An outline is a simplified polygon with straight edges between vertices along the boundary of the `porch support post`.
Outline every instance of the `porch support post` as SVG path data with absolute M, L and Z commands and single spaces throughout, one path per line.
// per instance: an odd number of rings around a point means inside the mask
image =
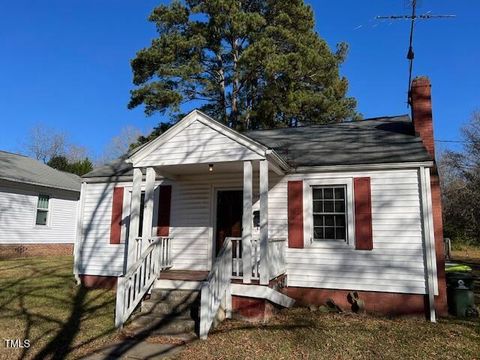
M 259 179 L 260 185 L 260 266 L 259 264 L 260 282 L 261 285 L 268 285 L 270 278 L 269 270 L 268 247 L 268 187 L 269 183 L 268 174 L 268 160 L 261 160 L 260 163 Z
M 153 220 L 154 194 L 154 189 L 156 173 L 155 169 L 152 167 L 148 167 L 146 170 L 145 196 L 145 205 L 143 221 L 142 228 L 142 251 L 147 248 L 149 244 L 149 240 L 152 235 Z
M 129 232 L 128 244 L 127 267 L 127 272 L 130 267 L 136 260 L 137 242 L 136 240 L 138 236 L 139 222 L 141 199 L 142 173 L 141 168 L 134 168 L 133 177 L 133 183 L 131 199 L 130 219 Z
M 253 220 L 252 207 L 253 194 L 252 187 L 253 189 L 252 180 L 252 161 L 244 161 L 243 193 L 243 206 L 242 229 L 242 245 L 243 279 L 243 283 L 251 283 L 252 269 L 251 249 L 252 243 L 252 224 Z

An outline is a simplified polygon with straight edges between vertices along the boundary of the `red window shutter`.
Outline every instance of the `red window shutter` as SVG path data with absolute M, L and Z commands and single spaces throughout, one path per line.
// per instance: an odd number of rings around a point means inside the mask
M 288 246 L 291 248 L 304 248 L 303 207 L 303 181 L 289 181 L 288 184 Z
M 111 223 L 110 236 L 110 244 L 120 244 L 121 240 L 122 213 L 123 211 L 124 187 L 115 187 L 113 192 L 112 211 Z
M 371 203 L 371 186 L 369 177 L 363 177 L 359 178 L 354 178 L 354 189 L 355 211 L 355 241 L 357 250 L 373 250 L 372 222 Z
M 158 215 L 157 232 L 157 236 L 169 236 L 170 220 L 171 203 L 171 199 L 172 185 L 161 185 L 159 188 L 159 204 Z

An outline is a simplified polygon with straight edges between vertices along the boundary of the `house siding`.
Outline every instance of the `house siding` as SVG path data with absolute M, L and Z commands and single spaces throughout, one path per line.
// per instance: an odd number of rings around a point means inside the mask
M 300 180 L 371 177 L 373 250 L 369 251 L 355 250 L 354 245 L 321 243 L 310 246 L 307 240 L 303 249 L 287 249 L 288 287 L 297 287 L 421 294 L 426 294 L 418 173 L 416 169 L 404 170 L 295 174 L 282 177 L 269 172 L 269 237 L 286 239 L 288 235 L 287 190 L 288 181 Z M 210 268 L 213 251 L 214 215 L 215 208 L 214 199 L 215 189 L 241 189 L 243 185 L 241 174 L 213 174 L 182 177 L 177 180 L 162 183 L 172 185 L 171 225 L 173 269 L 206 270 Z M 82 274 L 117 276 L 123 272 L 124 244 L 109 244 L 113 189 L 114 184 L 86 184 L 83 222 L 83 239 L 81 245 L 79 268 Z M 258 210 L 258 171 L 254 169 L 253 180 L 254 210 Z M 130 187 L 131 183 L 114 185 Z M 125 196 L 130 197 L 127 190 Z
M 171 247 L 174 270 L 209 270 L 211 266 L 214 224 L 214 218 L 210 215 L 214 209 L 214 189 L 242 189 L 243 183 L 242 177 L 237 174 L 210 174 L 206 176 L 183 176 L 180 180 L 170 181 L 157 181 L 154 209 L 154 225 L 156 227 L 158 202 L 158 185 L 172 185 L 172 193 L 170 235 L 173 239 Z M 124 265 L 126 230 L 122 227 L 121 244 L 110 244 L 111 213 L 114 187 L 125 186 L 125 208 L 129 209 L 130 188 L 132 184 L 127 182 L 113 184 L 99 183 L 86 183 L 84 189 L 83 212 L 81 224 L 82 228 L 81 240 L 78 245 L 77 254 L 78 273 L 83 274 L 110 276 L 118 276 L 122 274 Z M 258 209 L 258 172 L 254 171 L 254 209 Z M 128 212 L 124 212 L 122 218 L 128 217 Z
M 342 289 L 419 294 L 426 294 L 419 188 L 418 169 L 405 170 L 303 174 L 290 175 L 282 178 L 271 188 L 269 196 L 269 236 L 286 238 L 288 233 L 287 214 L 287 181 L 300 180 L 371 177 L 372 209 L 373 251 L 355 250 L 353 245 L 325 243 L 319 243 L 309 246 L 307 238 L 304 249 L 287 249 L 288 286 L 333 289 Z
M 131 186 L 131 183 L 108 184 L 106 183 L 91 183 L 83 185 L 83 191 L 82 218 L 80 223 L 81 227 L 81 234 L 75 250 L 76 258 L 76 266 L 78 273 L 85 274 L 111 276 L 118 276 L 122 274 L 124 263 L 124 244 L 126 233 L 122 232 L 121 244 L 110 244 L 110 235 L 112 208 L 113 194 L 115 186 L 122 186 L 126 187 Z M 124 217 L 129 214 L 123 214 Z
M 0 245 L 3 246 L 19 244 L 73 244 L 75 240 L 76 229 L 75 224 L 78 198 L 80 193 L 11 182 L 0 181 Z M 39 194 L 50 195 L 49 206 L 49 217 L 47 226 L 35 226 L 37 203 Z
M 223 162 L 260 159 L 263 158 L 253 151 L 224 135 L 197 120 L 174 137 L 162 144 L 148 155 L 148 157 L 140 161 L 136 166 L 155 166 Z

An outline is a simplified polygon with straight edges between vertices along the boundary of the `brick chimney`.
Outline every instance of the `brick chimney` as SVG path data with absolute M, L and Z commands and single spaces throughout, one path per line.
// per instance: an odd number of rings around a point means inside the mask
M 411 107 L 413 123 L 416 134 L 421 137 L 425 147 L 434 160 L 435 158 L 435 152 L 433 128 L 432 115 L 431 86 L 429 78 L 421 76 L 423 77 L 417 77 L 412 81 L 410 97 L 411 101 Z
M 413 124 L 417 136 L 421 137 L 422 141 L 429 154 L 435 159 L 435 152 L 432 113 L 431 88 L 430 80 L 426 77 L 416 77 L 412 82 L 410 95 Z M 438 315 L 442 316 L 448 314 L 447 307 L 445 273 L 445 263 L 443 243 L 443 232 L 442 209 L 440 183 L 437 169 L 435 166 L 430 169 L 430 180 L 432 203 L 432 210 L 434 231 L 436 258 L 437 272 L 439 291 L 439 295 L 435 297 L 436 310 Z

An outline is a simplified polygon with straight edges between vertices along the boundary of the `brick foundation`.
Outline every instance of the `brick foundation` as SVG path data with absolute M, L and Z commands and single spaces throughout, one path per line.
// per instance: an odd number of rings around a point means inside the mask
M 73 244 L 10 244 L 6 245 L 0 245 L 0 259 L 5 259 L 23 257 L 46 256 L 73 255 Z
M 117 277 L 111 276 L 86 275 L 79 275 L 81 282 L 83 286 L 89 289 L 115 289 L 117 282 Z
M 269 301 L 264 299 L 259 299 L 240 296 L 232 296 L 232 317 L 238 319 L 253 322 L 260 322 L 269 320 L 272 316 L 277 310 L 277 307 Z
M 428 309 L 428 301 L 426 295 L 412 294 L 388 293 L 377 292 L 357 291 L 360 299 L 364 301 L 365 305 L 365 309 L 367 313 L 391 316 L 416 315 L 426 316 L 426 309 Z M 282 289 L 283 293 L 295 299 L 297 305 L 301 306 L 314 305 L 325 305 L 328 299 L 332 299 L 336 304 L 346 311 L 352 311 L 352 306 L 348 300 L 348 296 L 349 290 L 321 289 L 292 287 Z M 438 315 L 444 316 L 448 313 L 442 308 L 437 311 Z

